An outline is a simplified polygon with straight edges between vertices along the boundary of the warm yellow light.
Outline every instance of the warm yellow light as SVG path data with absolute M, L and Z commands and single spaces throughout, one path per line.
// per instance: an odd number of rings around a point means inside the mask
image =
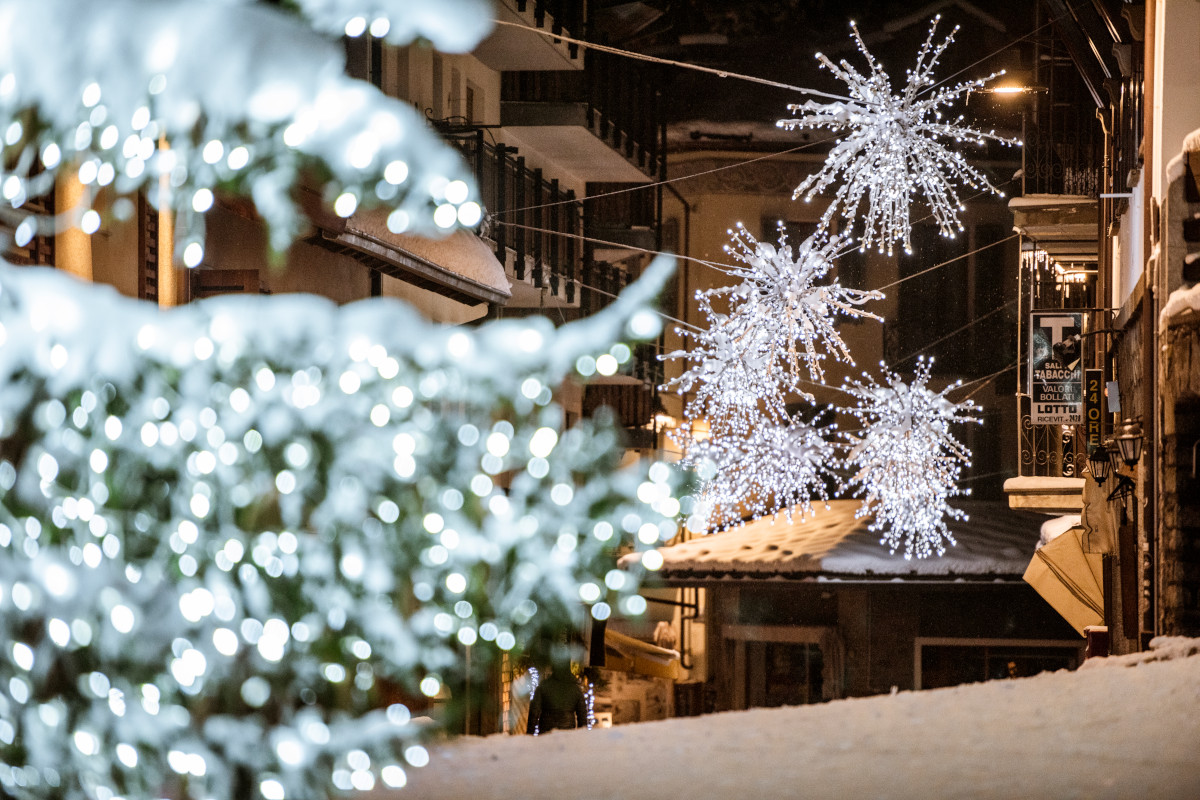
M 1015 86 L 1002 86 L 1000 87 L 993 87 L 990 91 L 996 94 L 1011 94 L 1024 93 L 1030 91 L 1027 87 Z

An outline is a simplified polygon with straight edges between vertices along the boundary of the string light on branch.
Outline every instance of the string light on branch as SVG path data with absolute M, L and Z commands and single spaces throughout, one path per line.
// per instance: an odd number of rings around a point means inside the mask
M 384 208 L 392 232 L 442 233 L 478 223 L 479 203 L 467 165 L 404 103 L 344 74 L 344 49 L 312 30 L 301 17 L 258 3 L 214 4 L 197 0 L 164 3 L 151 0 L 8 0 L 0 33 L 0 119 L 4 120 L 1 219 L 31 235 L 52 233 L 64 221 L 94 234 L 101 226 L 100 209 L 121 220 L 136 213 L 133 198 L 141 191 L 155 208 L 174 211 L 178 257 L 189 267 L 203 263 L 204 214 L 212 208 L 217 190 L 251 198 L 277 252 L 286 249 L 308 223 L 296 196 L 317 189 L 316 200 L 345 218 L 359 209 Z M 389 21 L 389 30 L 433 36 L 437 17 L 424 0 L 406 5 L 395 0 L 302 0 L 305 12 L 328 23 L 362 8 Z M 32 213 L 27 200 L 48 194 L 60 175 L 74 177 L 83 187 L 81 205 L 60 217 Z M 41 65 L 47 52 L 73 54 L 48 71 Z M 101 191 L 118 196 L 114 202 L 92 206 Z M 459 6 L 484 6 L 477 0 L 454 0 Z
M 844 59 L 836 64 L 822 54 L 816 55 L 822 66 L 847 85 L 848 100 L 822 104 L 812 100 L 788 106 L 797 117 L 779 120 L 777 126 L 787 129 L 827 129 L 843 136 L 832 149 L 822 169 L 799 184 L 793 195 L 809 200 L 842 179 L 822 220 L 828 225 L 838 211 L 850 228 L 858 232 L 861 249 L 876 248 L 891 255 L 895 243 L 902 243 L 905 251 L 912 253 L 910 208 L 915 200 L 925 200 L 943 236 L 952 237 L 964 228 L 957 215 L 964 209 L 956 187 L 962 185 L 1004 196 L 981 170 L 971 166 L 955 146 L 967 143 L 981 146 L 989 140 L 1011 145 L 1020 142 L 969 127 L 962 116 L 947 118 L 942 109 L 1001 74 L 938 88 L 932 75 L 939 59 L 954 37 L 953 31 L 939 45 L 933 42 L 940 15 L 935 17 L 913 68 L 907 71 L 904 87 L 894 94 L 891 80 L 863 42 L 856 25 L 852 24 L 852 36 L 869 69 L 865 75 Z M 867 205 L 860 220 L 860 205 Z
M 886 370 L 882 384 L 864 374 L 864 380 L 843 388 L 858 399 L 856 405 L 839 409 L 854 416 L 862 425 L 861 433 L 842 432 L 848 450 L 844 461 L 854 472 L 847 485 L 864 498 L 859 516 L 874 515 L 869 529 L 882 534 L 881 542 L 894 552 L 903 544 L 905 559 L 942 555 L 946 545 L 955 543 L 945 519 L 966 520 L 965 513 L 948 505 L 949 498 L 970 495 L 970 490 L 957 487 L 963 467 L 970 466 L 970 451 L 951 434 L 951 424 L 981 421 L 972 415 L 975 405 L 969 400 L 956 404 L 945 396 L 961 384 L 957 382 L 938 392 L 928 389 L 932 360 L 920 359 L 911 381 L 907 383 L 898 375 Z
M 180 800 L 232 800 L 249 797 L 321 800 L 339 792 L 403 783 L 405 771 L 429 762 L 409 709 L 387 703 L 399 686 L 414 696 L 455 700 L 506 652 L 575 623 L 582 586 L 592 587 L 591 600 L 628 609 L 639 576 L 607 583 L 616 547 L 649 551 L 640 529 L 673 536 L 676 516 L 691 509 L 666 463 L 615 470 L 620 457 L 611 422 L 584 420 L 565 430 L 551 390 L 584 356 L 595 358 L 637 325 L 671 270 L 663 259 L 598 315 L 557 328 L 544 318 L 497 321 L 469 330 L 433 325 L 396 300 L 375 299 L 342 307 L 309 295 L 214 299 L 165 311 L 56 271 L 0 265 L 0 629 L 0 795 L 20 800 L 158 797 L 166 786 Z M 242 766 L 261 786 L 247 789 Z

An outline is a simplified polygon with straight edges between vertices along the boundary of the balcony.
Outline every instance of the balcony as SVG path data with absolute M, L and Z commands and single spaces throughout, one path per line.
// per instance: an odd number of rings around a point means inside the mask
M 502 79 L 501 123 L 505 139 L 515 146 L 530 149 L 584 181 L 601 182 L 646 183 L 656 178 L 663 168 L 665 130 L 659 121 L 660 95 L 645 66 L 603 53 L 586 51 L 583 72 L 549 72 L 529 71 L 505 73 Z
M 578 46 L 531 31 L 526 31 L 507 25 L 497 25 L 491 34 L 477 46 L 473 54 L 489 68 L 499 71 L 531 71 L 578 70 L 584 68 Z M 584 38 L 583 4 L 572 0 L 496 0 L 494 6 L 497 20 L 556 34 L 564 34 L 577 38 Z
M 485 141 L 485 131 L 480 128 L 456 130 L 444 129 L 441 135 L 458 148 L 472 168 L 487 216 L 481 235 L 488 241 L 513 284 L 509 308 L 579 308 L 578 269 L 583 259 L 582 232 L 582 204 L 571 191 L 562 189 L 557 179 L 546 179 L 540 169 L 530 168 L 517 149 L 503 143 L 493 144 Z

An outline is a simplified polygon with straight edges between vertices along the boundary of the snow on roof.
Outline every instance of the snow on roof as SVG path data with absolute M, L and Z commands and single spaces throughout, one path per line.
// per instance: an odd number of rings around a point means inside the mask
M 665 561 L 660 573 L 668 580 L 708 579 L 799 578 L 825 579 L 877 577 L 906 578 L 1018 578 L 1024 573 L 1038 542 L 1043 515 L 1011 510 L 1003 502 L 965 501 L 955 504 L 969 514 L 969 520 L 953 522 L 950 527 L 957 541 L 944 556 L 907 560 L 900 554 L 891 554 L 879 541 L 879 534 L 868 531 L 869 520 L 854 517 L 861 504 L 855 500 L 833 500 L 828 509 L 818 506 L 814 515 L 788 522 L 785 517 L 759 519 L 733 530 L 658 549 Z
M 790 707 L 719 713 L 606 728 L 556 732 L 548 736 L 469 736 L 431 746 L 428 766 L 408 771 L 406 788 L 370 795 L 378 800 L 422 800 L 597 797 L 648 800 L 683 797 L 706 800 L 742 797 L 875 798 L 971 798 L 978 800 L 1075 797 L 1197 798 L 1200 794 L 1200 759 L 1195 758 L 1200 732 L 1200 655 L 1185 657 L 1179 645 L 1174 658 L 1131 666 L 1124 657 L 1088 659 L 1085 670 L 1044 673 L 1031 677 Z
M 1200 282 L 1188 288 L 1181 287 L 1170 294 L 1160 313 L 1159 328 L 1166 328 L 1173 317 L 1189 315 L 1200 315 Z

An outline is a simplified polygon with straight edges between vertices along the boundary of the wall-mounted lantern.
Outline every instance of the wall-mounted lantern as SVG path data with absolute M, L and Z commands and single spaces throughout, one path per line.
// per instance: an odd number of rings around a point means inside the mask
M 1143 442 L 1143 432 L 1141 428 L 1140 420 L 1126 419 L 1114 437 L 1121 458 L 1128 467 L 1133 468 L 1140 459 Z
M 1103 486 L 1112 468 L 1109 452 L 1106 446 L 1102 445 L 1094 445 L 1090 452 L 1088 458 L 1091 473 L 1098 486 Z

